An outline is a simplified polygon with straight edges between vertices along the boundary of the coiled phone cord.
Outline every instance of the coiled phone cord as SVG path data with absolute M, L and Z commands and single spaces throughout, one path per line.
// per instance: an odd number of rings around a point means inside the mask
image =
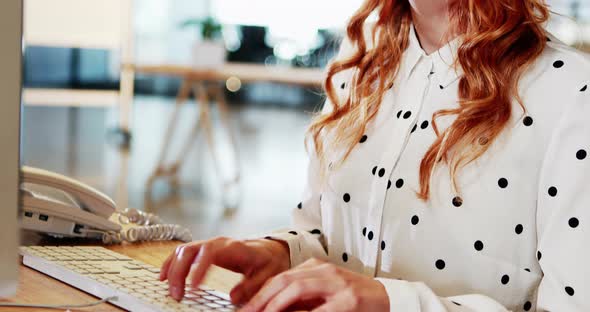
M 88 232 L 93 232 L 102 234 L 102 242 L 105 244 L 117 244 L 124 241 L 134 243 L 133 242 L 167 240 L 178 240 L 186 242 L 192 241 L 192 235 L 189 230 L 178 225 L 172 224 L 163 224 L 163 221 L 157 216 L 151 213 L 147 213 L 133 208 L 126 208 L 124 211 L 117 212 L 119 221 L 122 225 L 129 224 L 139 225 L 118 232 L 109 231 L 85 230 Z

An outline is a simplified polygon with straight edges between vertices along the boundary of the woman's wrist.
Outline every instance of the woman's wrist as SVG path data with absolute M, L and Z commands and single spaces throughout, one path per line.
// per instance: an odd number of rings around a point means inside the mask
M 261 240 L 264 246 L 270 250 L 272 254 L 276 256 L 278 260 L 281 264 L 281 266 L 284 270 L 288 270 L 290 267 L 290 252 L 288 244 L 284 241 L 266 238 Z

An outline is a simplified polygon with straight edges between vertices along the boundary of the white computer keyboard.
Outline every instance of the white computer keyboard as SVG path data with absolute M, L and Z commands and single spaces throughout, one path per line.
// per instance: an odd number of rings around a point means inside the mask
M 87 247 L 81 246 L 71 247 L 33 246 L 29 247 L 21 247 L 20 251 L 23 256 L 23 264 L 100 298 L 117 297 L 109 302 L 124 309 L 131 311 L 234 311 L 235 307 L 230 303 L 228 295 L 202 286 L 197 289 L 187 287 L 185 297 L 182 301 L 178 302 L 168 296 L 168 287 L 166 282 L 159 281 L 159 269 L 155 267 L 101 247 Z

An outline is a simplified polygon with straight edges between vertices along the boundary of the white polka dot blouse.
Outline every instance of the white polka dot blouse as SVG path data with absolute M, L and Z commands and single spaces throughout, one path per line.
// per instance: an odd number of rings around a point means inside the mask
M 342 166 L 329 169 L 327 177 L 320 181 L 319 162 L 311 150 L 307 184 L 301 202 L 293 210 L 293 228 L 272 234 L 271 238 L 287 241 L 292 267 L 314 256 L 378 279 L 387 290 L 392 311 L 590 311 L 590 155 L 590 60 L 586 55 L 567 46 L 548 34 L 545 51 L 519 80 L 519 92 L 526 111 L 515 100 L 509 125 L 484 155 L 458 172 L 457 181 L 460 192 L 453 192 L 448 167 L 443 163 L 433 171 L 430 200 L 424 202 L 416 197 L 420 161 L 436 137 L 431 124 L 433 113 L 441 109 L 458 107 L 458 84 L 462 71 L 451 66 L 460 39 L 454 40 L 436 52 L 425 55 L 412 28 L 410 35 L 410 44 L 403 57 L 397 79 L 384 96 L 379 112 Z M 337 73 L 332 81 L 340 97 L 347 97 L 352 71 Z M 349 41 L 344 40 L 337 58 L 349 55 L 354 50 Z M 453 122 L 451 116 L 436 119 L 441 132 Z M 331 109 L 328 100 L 324 109 Z

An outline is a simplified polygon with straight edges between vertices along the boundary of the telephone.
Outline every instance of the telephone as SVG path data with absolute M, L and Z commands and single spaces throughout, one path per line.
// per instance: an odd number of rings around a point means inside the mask
M 118 211 L 115 203 L 106 195 L 80 182 L 56 173 L 37 168 L 22 166 L 21 171 L 20 191 L 21 195 L 21 228 L 47 234 L 56 237 L 76 237 L 100 239 L 105 243 L 119 243 L 123 241 L 169 240 L 174 239 L 185 241 L 191 241 L 192 237 L 189 231 L 177 225 L 165 224 L 155 215 L 128 208 L 122 211 Z

